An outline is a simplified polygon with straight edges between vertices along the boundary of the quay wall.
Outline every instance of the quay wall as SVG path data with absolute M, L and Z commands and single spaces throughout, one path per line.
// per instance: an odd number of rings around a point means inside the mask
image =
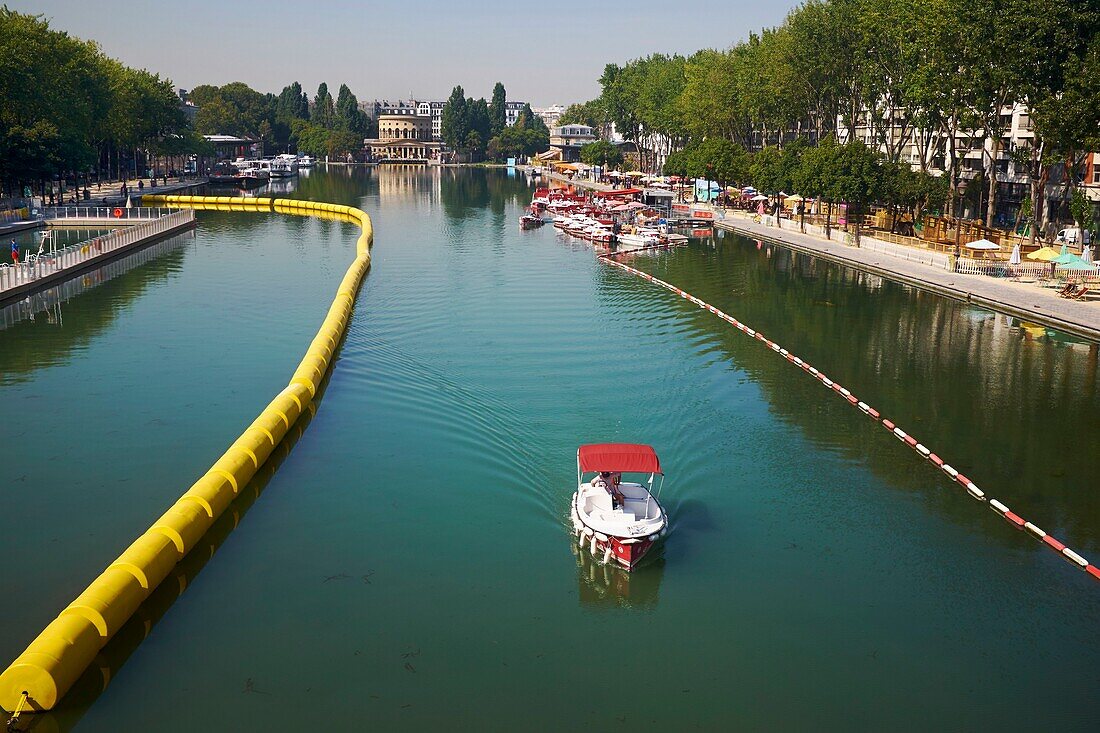
M 370 266 L 374 230 L 368 214 L 356 208 L 319 202 L 282 199 L 187 196 L 145 196 L 145 200 L 183 208 L 267 212 L 317 217 L 357 224 L 361 230 L 354 256 L 320 328 L 290 380 L 244 432 L 187 491 L 42 631 L 0 676 L 0 707 L 12 713 L 52 710 L 103 647 L 197 543 L 270 456 L 302 414 L 308 411 L 339 349 L 361 283 Z

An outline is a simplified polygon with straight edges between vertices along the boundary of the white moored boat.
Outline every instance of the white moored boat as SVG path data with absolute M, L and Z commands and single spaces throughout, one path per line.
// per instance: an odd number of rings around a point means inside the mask
M 651 493 L 656 476 L 664 477 L 654 448 L 647 445 L 613 443 L 584 445 L 578 449 L 578 488 L 572 499 L 571 516 L 574 532 L 581 546 L 604 563 L 613 563 L 631 571 L 666 532 L 667 517 L 657 498 Z M 623 473 L 649 475 L 645 483 L 620 480 Z

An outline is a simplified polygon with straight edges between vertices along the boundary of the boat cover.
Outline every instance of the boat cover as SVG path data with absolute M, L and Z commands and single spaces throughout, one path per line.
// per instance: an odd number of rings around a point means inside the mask
M 608 472 L 662 473 L 657 454 L 651 446 L 640 444 L 616 443 L 582 445 L 578 450 L 578 463 L 582 472 Z

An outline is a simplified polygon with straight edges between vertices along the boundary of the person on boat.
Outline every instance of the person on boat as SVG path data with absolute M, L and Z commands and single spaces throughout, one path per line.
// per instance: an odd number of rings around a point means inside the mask
M 611 472 L 608 490 L 612 497 L 612 504 L 613 508 L 623 508 L 625 505 L 625 496 L 620 489 L 621 477 L 621 472 Z

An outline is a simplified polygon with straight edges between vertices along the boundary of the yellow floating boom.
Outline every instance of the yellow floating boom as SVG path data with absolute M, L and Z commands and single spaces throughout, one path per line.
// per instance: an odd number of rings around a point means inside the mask
M 197 542 L 255 474 L 316 395 L 346 329 L 358 289 L 370 265 L 374 231 L 368 214 L 356 208 L 319 202 L 284 199 L 174 195 L 148 195 L 143 201 L 183 208 L 269 212 L 318 217 L 357 224 L 361 229 L 354 259 L 341 282 L 325 320 L 287 386 L 263 409 L 259 416 L 196 483 L 47 626 L 17 659 L 0 675 L 0 707 L 8 711 L 24 710 L 41 711 L 52 709 L 95 658 L 98 652 Z

